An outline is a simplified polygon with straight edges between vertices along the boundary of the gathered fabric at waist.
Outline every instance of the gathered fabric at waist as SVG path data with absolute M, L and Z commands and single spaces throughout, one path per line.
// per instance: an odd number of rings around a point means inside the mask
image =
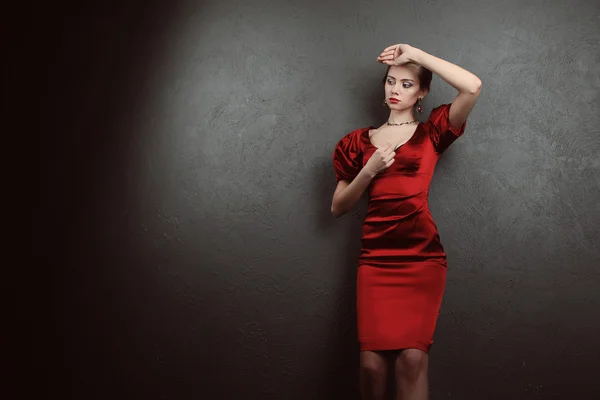
M 446 255 L 440 240 L 437 227 L 429 210 L 426 193 L 414 197 L 401 203 L 395 203 L 384 212 L 380 209 L 381 205 L 376 202 L 369 205 L 369 210 L 363 224 L 360 262 L 374 265 L 381 264 L 386 265 L 405 262 L 430 261 L 445 263 Z

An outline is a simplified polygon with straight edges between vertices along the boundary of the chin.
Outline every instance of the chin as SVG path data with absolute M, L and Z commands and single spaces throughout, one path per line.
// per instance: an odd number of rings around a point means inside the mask
M 405 110 L 409 107 L 407 107 L 401 103 L 397 103 L 399 104 L 389 104 L 389 108 L 392 110 L 399 111 Z

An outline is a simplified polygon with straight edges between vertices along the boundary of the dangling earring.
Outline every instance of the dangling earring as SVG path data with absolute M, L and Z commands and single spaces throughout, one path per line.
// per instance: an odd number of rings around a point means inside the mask
M 418 98 L 417 107 L 417 112 L 422 113 L 422 98 Z
M 386 101 L 384 100 L 386 99 L 382 100 L 382 106 L 387 108 L 388 107 L 389 107 Z

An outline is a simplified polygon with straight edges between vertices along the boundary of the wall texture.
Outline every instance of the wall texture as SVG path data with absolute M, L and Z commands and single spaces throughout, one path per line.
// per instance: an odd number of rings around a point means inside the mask
M 36 284 L 50 294 L 40 300 L 33 362 L 48 380 L 47 391 L 78 399 L 331 399 L 335 395 L 358 400 L 358 360 L 355 323 L 355 276 L 364 203 L 352 214 L 336 221 L 328 212 L 335 182 L 331 159 L 332 147 L 346 132 L 385 120 L 380 81 L 385 68 L 374 61 L 382 48 L 402 41 L 467 68 L 481 78 L 485 86 L 464 134 L 439 161 L 429 201 L 449 258 L 448 283 L 431 357 L 431 399 L 577 399 L 598 391 L 600 278 L 600 3 L 591 1 L 346 1 L 245 0 L 152 2 L 130 1 L 85 5 L 53 4 L 37 10 L 22 49 L 31 49 L 21 72 L 29 73 L 32 124 L 39 124 L 41 185 L 33 232 L 35 251 L 44 264 L 45 278 Z M 423 119 L 435 105 L 452 101 L 455 90 L 435 76 Z

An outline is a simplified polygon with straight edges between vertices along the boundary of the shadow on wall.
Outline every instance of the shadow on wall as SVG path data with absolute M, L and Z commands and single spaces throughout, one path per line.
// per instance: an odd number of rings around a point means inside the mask
M 136 350 L 151 333 L 142 338 L 131 333 L 139 330 L 137 315 L 128 310 L 134 290 L 121 296 L 121 288 L 138 285 L 144 277 L 136 276 L 134 266 L 146 265 L 152 254 L 150 250 L 141 256 L 128 246 L 127 216 L 133 205 L 128 202 L 136 188 L 126 183 L 136 181 L 135 159 L 130 144 L 147 139 L 142 132 L 127 125 L 140 111 L 139 96 L 145 92 L 154 54 L 160 54 L 168 44 L 170 31 L 181 17 L 179 1 L 169 4 L 130 0 L 122 2 L 57 2 L 34 13 L 45 16 L 39 25 L 33 25 L 28 33 L 33 37 L 36 61 L 24 66 L 20 74 L 42 81 L 33 93 L 42 113 L 39 118 L 43 134 L 40 138 L 41 157 L 39 206 L 35 234 L 41 239 L 37 252 L 45 258 L 39 265 L 47 265 L 49 259 L 60 265 L 50 269 L 49 280 L 37 279 L 53 291 L 42 302 L 49 310 L 33 320 L 43 327 L 32 349 L 37 358 L 31 361 L 47 381 L 47 392 L 71 392 L 75 397 L 100 398 L 135 390 L 140 397 L 155 398 L 158 384 L 152 364 L 139 360 L 151 354 L 136 354 Z M 26 68 L 38 69 L 33 74 Z

